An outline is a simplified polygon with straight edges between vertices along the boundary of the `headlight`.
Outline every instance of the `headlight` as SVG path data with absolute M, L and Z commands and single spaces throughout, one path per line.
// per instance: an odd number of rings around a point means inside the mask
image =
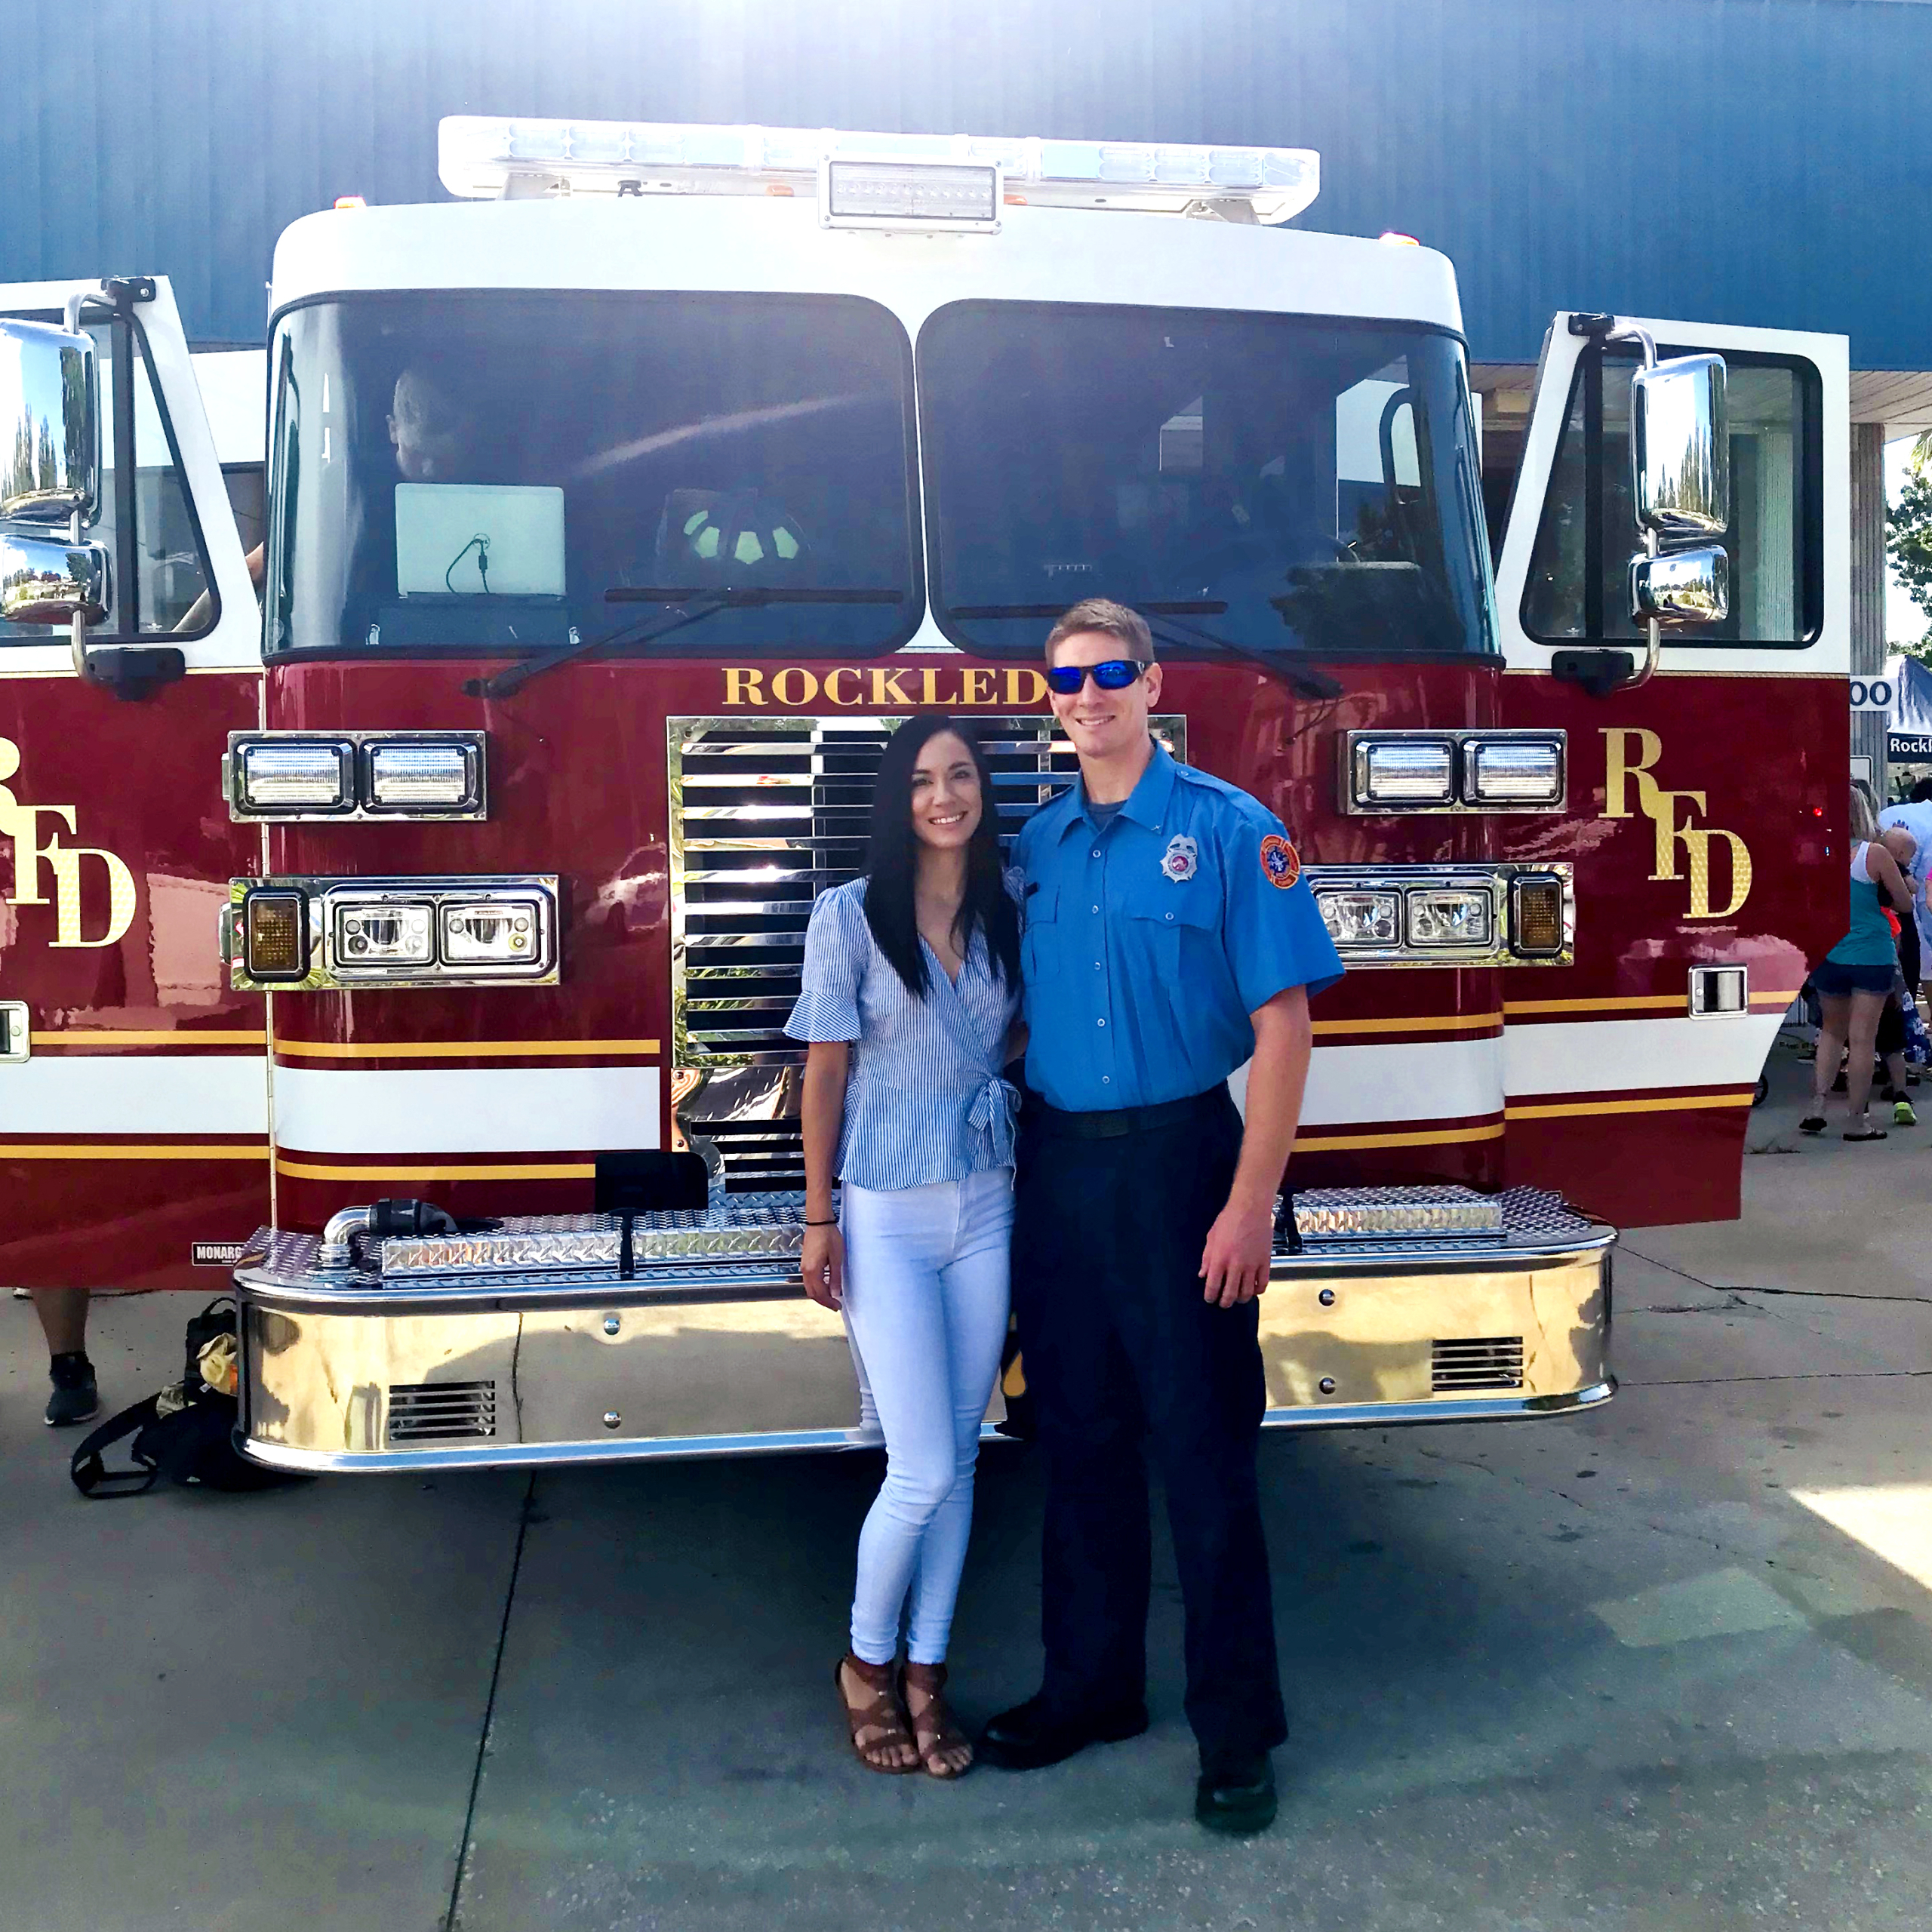
M 1393 891 L 1337 890 L 1316 891 L 1316 902 L 1331 937 L 1337 948 L 1395 946 L 1400 941 L 1400 901 Z
M 475 804 L 478 795 L 478 759 L 475 747 L 460 743 L 374 743 L 366 747 L 367 779 L 365 789 L 368 809 L 383 811 L 455 811 Z
M 1454 744 L 1447 735 L 1439 738 L 1416 737 L 1358 739 L 1353 748 L 1353 795 L 1358 806 L 1412 808 L 1450 804 L 1454 797 Z
M 1409 943 L 1417 947 L 1488 948 L 1492 939 L 1491 900 L 1487 891 L 1426 888 L 1410 889 L 1407 894 Z
M 343 740 L 247 743 L 237 748 L 235 764 L 234 804 L 243 809 L 255 812 L 294 811 L 326 813 L 352 810 L 355 803 L 352 746 Z
M 535 899 L 494 899 L 477 903 L 447 902 L 441 908 L 442 959 L 448 965 L 521 964 L 538 957 L 541 943 L 540 906 Z
M 1561 801 L 1564 791 L 1564 740 L 1553 735 L 1546 738 L 1471 737 L 1464 741 L 1464 797 L 1467 804 L 1489 806 L 1554 804 Z
M 435 955 L 430 905 L 428 902 L 387 901 L 336 905 L 334 954 L 338 970 L 427 967 Z

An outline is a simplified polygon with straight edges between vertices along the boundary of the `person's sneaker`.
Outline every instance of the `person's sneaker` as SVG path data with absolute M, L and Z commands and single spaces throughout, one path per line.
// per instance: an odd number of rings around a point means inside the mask
M 1917 1115 L 1910 1102 L 1901 1095 L 1894 1103 L 1893 1115 L 1894 1124 L 1900 1126 L 1912 1126 L 1917 1124 Z
M 53 1356 L 49 1367 L 52 1389 L 45 1414 L 45 1420 L 49 1426 L 69 1426 L 90 1419 L 98 1412 L 99 1401 L 95 1371 L 84 1352 Z

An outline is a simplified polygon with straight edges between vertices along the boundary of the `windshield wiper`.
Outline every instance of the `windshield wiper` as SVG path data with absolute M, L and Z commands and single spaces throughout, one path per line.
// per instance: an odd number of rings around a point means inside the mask
M 659 618 L 626 624 L 593 638 L 578 638 L 551 651 L 525 658 L 488 678 L 466 680 L 461 688 L 466 695 L 487 699 L 510 697 L 534 678 L 564 663 L 620 643 L 645 645 L 728 608 L 758 608 L 775 604 L 903 604 L 912 593 L 889 589 L 771 586 L 723 588 L 616 586 L 604 592 L 606 603 L 645 602 L 676 606 Z
M 949 607 L 949 615 L 960 620 L 1032 619 L 1046 620 L 1059 618 L 1069 607 L 1060 605 L 962 605 Z M 1195 600 L 1192 601 L 1139 604 L 1133 607 L 1145 614 L 1183 616 L 1223 614 L 1229 608 L 1228 603 L 1221 600 Z
M 1286 664 L 1278 656 L 1246 647 L 1180 620 L 1197 615 L 1221 615 L 1230 608 L 1225 600 L 1203 600 L 1142 603 L 1132 606 L 1148 620 L 1153 634 L 1183 648 L 1202 644 L 1247 662 L 1286 681 L 1301 696 L 1326 699 L 1341 695 L 1345 687 L 1325 675 Z M 958 620 L 1035 619 L 1049 621 L 1063 614 L 1064 606 L 1044 605 L 951 606 L 948 614 Z
M 1279 677 L 1300 695 L 1312 699 L 1330 699 L 1343 695 L 1345 686 L 1325 674 L 1285 663 L 1281 656 L 1241 645 L 1195 625 L 1169 617 L 1150 620 L 1149 630 L 1157 638 L 1183 646 L 1203 644 L 1250 663 L 1272 675 Z

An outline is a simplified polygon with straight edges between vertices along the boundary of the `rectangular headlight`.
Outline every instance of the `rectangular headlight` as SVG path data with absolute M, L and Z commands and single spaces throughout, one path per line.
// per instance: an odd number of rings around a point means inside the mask
M 1554 736 L 1547 738 L 1470 737 L 1464 741 L 1464 795 L 1466 803 L 1484 805 L 1553 804 L 1561 801 L 1564 791 L 1564 740 Z
M 446 965 L 525 965 L 540 957 L 543 944 L 540 907 L 535 899 L 504 897 L 473 902 L 448 901 L 440 909 L 441 958 Z
M 326 812 L 353 809 L 352 747 L 345 740 L 319 740 L 245 743 L 237 749 L 235 767 L 235 801 L 245 810 L 256 811 L 294 811 Z
M 1354 746 L 1352 781 L 1354 801 L 1358 806 L 1421 807 L 1451 804 L 1454 798 L 1454 746 L 1451 737 L 1410 737 L 1358 740 Z
M 367 802 L 371 811 L 460 810 L 475 804 L 478 795 L 478 761 L 475 747 L 460 743 L 375 742 L 367 747 Z
M 1407 894 L 1408 936 L 1411 944 L 1418 947 L 1487 947 L 1492 942 L 1491 900 L 1488 892 L 1478 889 L 1422 888 L 1410 889 Z
M 248 977 L 264 981 L 297 980 L 306 977 L 309 964 L 305 898 L 299 891 L 263 890 L 250 892 L 245 899 L 243 912 L 243 961 Z
M 1400 940 L 1400 903 L 1396 893 L 1365 890 L 1317 890 L 1315 900 L 1331 937 L 1337 948 L 1394 946 Z
M 435 948 L 430 902 L 397 900 L 340 903 L 334 906 L 333 963 L 337 971 L 429 966 L 435 958 Z
M 1001 204 L 1000 171 L 997 165 L 833 158 L 826 160 L 821 180 L 820 215 L 824 226 L 900 224 L 991 231 L 998 226 Z
M 1545 874 L 1524 874 L 1515 878 L 1511 884 L 1511 948 L 1518 955 L 1527 958 L 1555 957 L 1564 950 L 1564 884 L 1561 877 Z

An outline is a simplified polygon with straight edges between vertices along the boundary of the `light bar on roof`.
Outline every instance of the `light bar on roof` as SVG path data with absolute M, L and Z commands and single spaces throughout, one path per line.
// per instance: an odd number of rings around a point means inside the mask
M 1284 222 L 1308 208 L 1319 192 L 1319 155 L 1312 149 L 1177 145 L 670 124 L 446 116 L 439 125 L 439 177 L 451 193 L 470 199 L 558 193 L 817 195 L 823 167 L 832 158 L 998 170 L 1007 199 L 1038 205 L 1180 213 L 1217 211 L 1266 223 Z

